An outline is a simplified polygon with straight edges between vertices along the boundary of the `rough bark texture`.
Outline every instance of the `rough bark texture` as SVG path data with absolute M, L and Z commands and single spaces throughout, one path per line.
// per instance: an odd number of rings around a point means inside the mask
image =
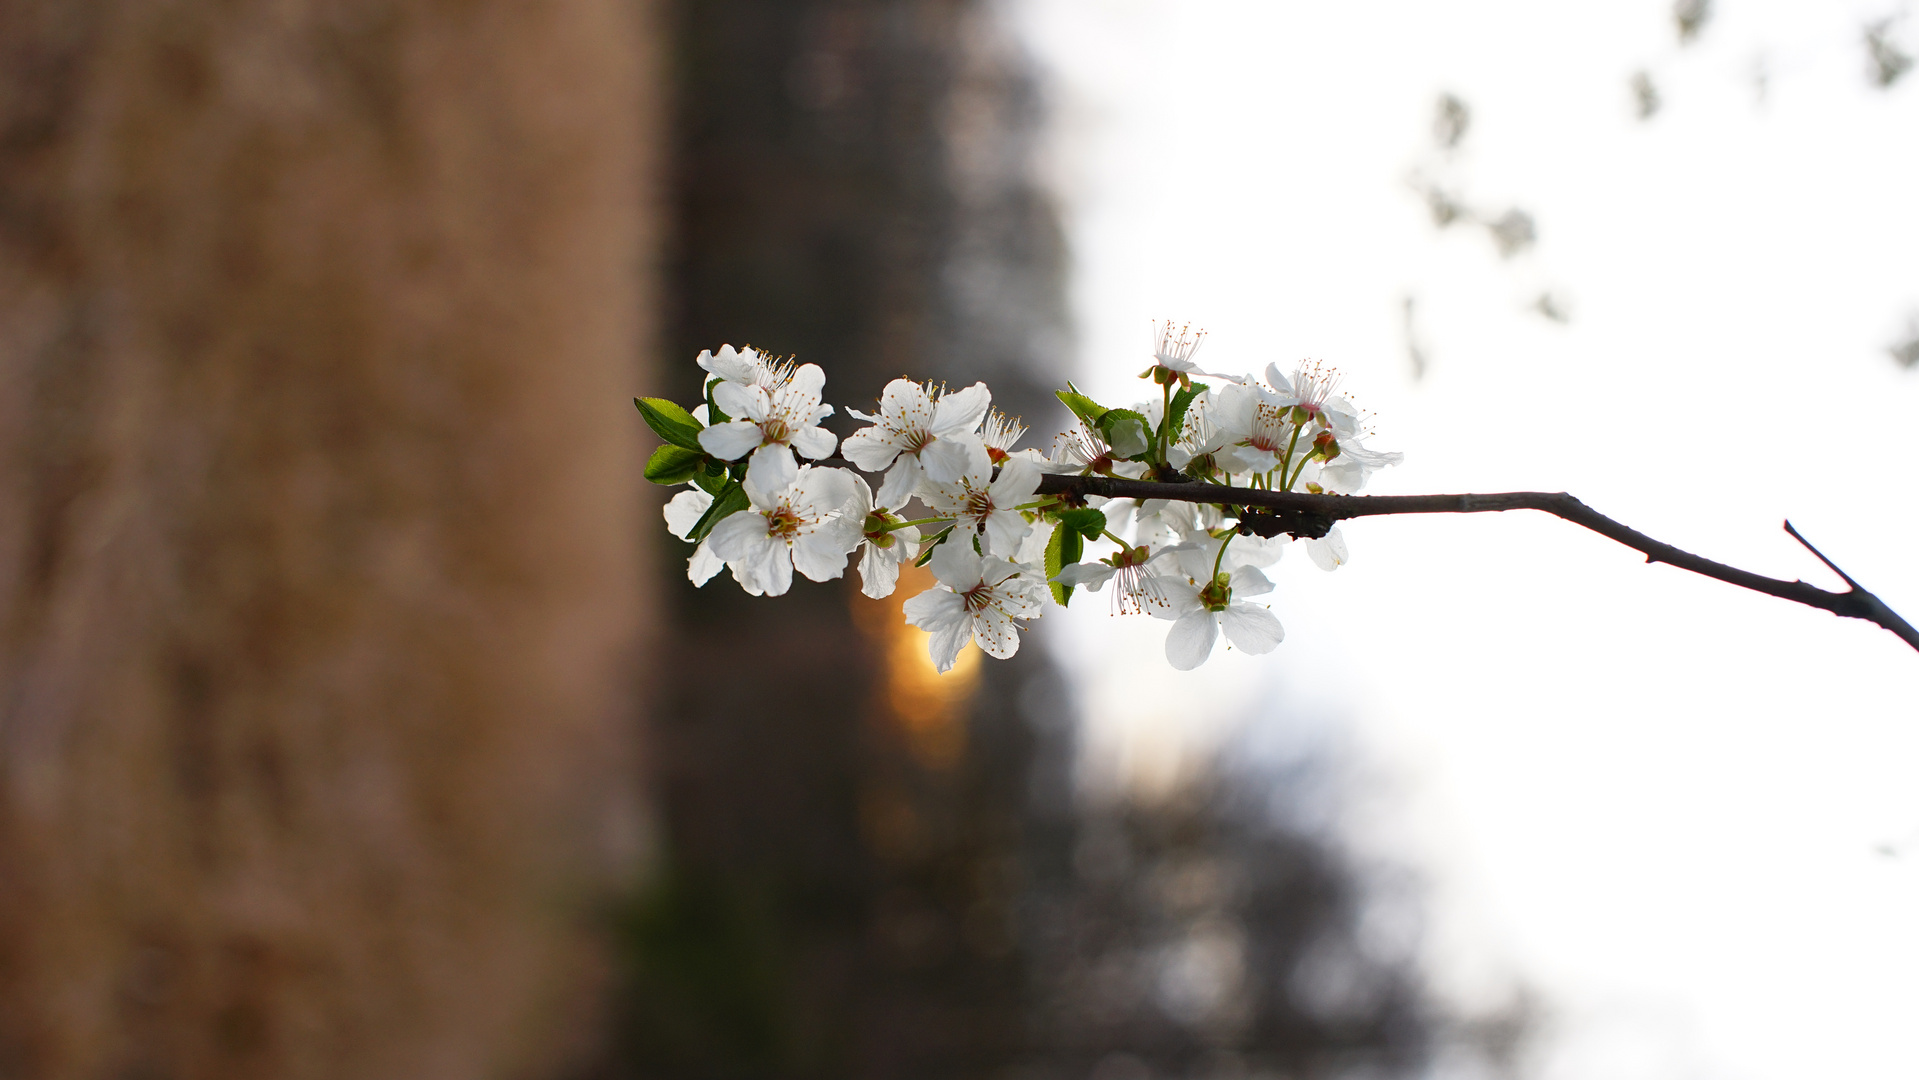
M 618 850 L 626 690 L 638 604 L 639 433 L 629 414 L 643 324 L 652 83 L 628 0 L 436 3 L 0 0 L 0 1077 L 466 1077 L 518 1075 L 547 1059 L 583 979 L 577 912 Z

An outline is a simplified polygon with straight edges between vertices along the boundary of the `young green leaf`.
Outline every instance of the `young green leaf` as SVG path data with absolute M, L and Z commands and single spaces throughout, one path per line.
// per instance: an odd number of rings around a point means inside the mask
M 1192 402 L 1203 392 L 1203 388 L 1190 386 L 1176 392 L 1172 398 L 1165 422 L 1168 443 L 1177 442 L 1183 434 L 1186 414 Z
M 1097 422 L 1097 428 L 1112 448 L 1114 457 L 1125 460 L 1139 460 L 1149 453 L 1153 446 L 1145 416 L 1135 411 L 1126 409 L 1112 409 L 1104 412 Z
M 649 427 L 667 443 L 698 452 L 704 452 L 697 438 L 702 428 L 698 421 L 676 403 L 660 398 L 636 398 L 635 403 Z
M 1104 532 L 1109 523 L 1103 511 L 1097 508 L 1085 507 L 1057 511 L 1053 516 L 1058 522 L 1074 531 L 1088 540 L 1095 540 Z
M 1074 590 L 1074 586 L 1052 581 L 1065 567 L 1076 564 L 1083 554 L 1083 539 L 1081 533 L 1073 526 L 1063 522 L 1054 530 L 1045 550 L 1044 568 L 1054 600 L 1061 606 L 1067 605 Z
M 644 475 L 647 480 L 661 485 L 676 485 L 694 479 L 696 473 L 701 472 L 705 457 L 702 453 L 677 445 L 667 444 L 659 447 L 652 454 L 644 469 Z
M 1078 417 L 1090 426 L 1097 426 L 1102 416 L 1108 411 L 1088 397 L 1080 393 L 1069 382 L 1067 390 L 1056 391 L 1056 397 Z
M 736 482 L 729 482 L 715 498 L 712 504 L 688 533 L 687 540 L 696 543 L 706 538 L 719 521 L 738 511 L 745 510 L 750 504 L 742 487 Z
M 704 388 L 704 398 L 707 405 L 709 424 L 718 424 L 731 421 L 731 417 L 718 406 L 714 396 L 714 389 L 725 380 L 716 377 L 707 381 Z
M 702 467 L 690 479 L 710 495 L 717 496 L 731 480 L 726 463 L 708 458 Z

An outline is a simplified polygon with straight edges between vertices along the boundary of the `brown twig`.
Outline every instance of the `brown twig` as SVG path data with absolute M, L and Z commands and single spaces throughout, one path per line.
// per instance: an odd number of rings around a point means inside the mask
M 1242 530 L 1260 535 L 1324 536 L 1336 521 L 1367 516 L 1439 513 L 1474 513 L 1529 509 L 1542 511 L 1595 532 L 1644 554 L 1648 562 L 1660 562 L 1751 590 L 1877 624 L 1919 651 L 1919 631 L 1819 552 L 1787 521 L 1784 529 L 1837 574 L 1849 587 L 1843 592 L 1827 591 L 1800 580 L 1776 579 L 1713 561 L 1651 538 L 1598 513 L 1567 493 L 1525 492 L 1398 496 L 1360 496 L 1270 491 L 1193 482 L 1167 483 L 1097 476 L 1047 475 L 1042 478 L 1038 493 L 1083 498 L 1090 495 L 1109 498 L 1162 499 L 1253 508 L 1256 512 L 1241 517 Z

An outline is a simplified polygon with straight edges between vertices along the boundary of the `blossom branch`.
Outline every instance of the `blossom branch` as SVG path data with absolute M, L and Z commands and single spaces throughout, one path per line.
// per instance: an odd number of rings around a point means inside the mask
M 1799 580 L 1776 579 L 1704 558 L 1649 537 L 1599 513 L 1568 493 L 1527 492 L 1394 496 L 1363 496 L 1263 490 L 1193 482 L 1171 483 L 1098 476 L 1048 475 L 1041 480 L 1039 493 L 1079 499 L 1089 496 L 1143 500 L 1154 499 L 1248 507 L 1259 511 L 1240 518 L 1243 531 L 1268 537 L 1283 533 L 1302 538 L 1324 537 L 1336 522 L 1351 518 L 1396 514 L 1477 513 L 1529 509 L 1551 514 L 1643 553 L 1648 563 L 1664 563 L 1747 589 L 1881 626 L 1919 651 L 1919 631 L 1822 554 L 1787 521 L 1784 529 L 1847 583 L 1845 592 L 1833 592 Z

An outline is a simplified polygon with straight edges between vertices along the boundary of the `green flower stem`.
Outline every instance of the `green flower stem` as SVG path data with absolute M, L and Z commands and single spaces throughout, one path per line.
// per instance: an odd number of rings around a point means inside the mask
M 1225 550 L 1237 533 L 1231 531 L 1222 541 L 1216 557 L 1212 580 L 1218 580 Z
M 1294 431 L 1279 467 L 1281 478 L 1285 482 L 1287 469 L 1290 465 L 1301 431 L 1300 425 L 1294 424 Z M 1286 483 L 1282 490 L 1290 490 L 1290 483 Z
M 935 516 L 909 521 L 902 521 L 886 525 L 881 531 L 890 532 L 906 528 L 943 523 L 950 523 L 953 519 Z

